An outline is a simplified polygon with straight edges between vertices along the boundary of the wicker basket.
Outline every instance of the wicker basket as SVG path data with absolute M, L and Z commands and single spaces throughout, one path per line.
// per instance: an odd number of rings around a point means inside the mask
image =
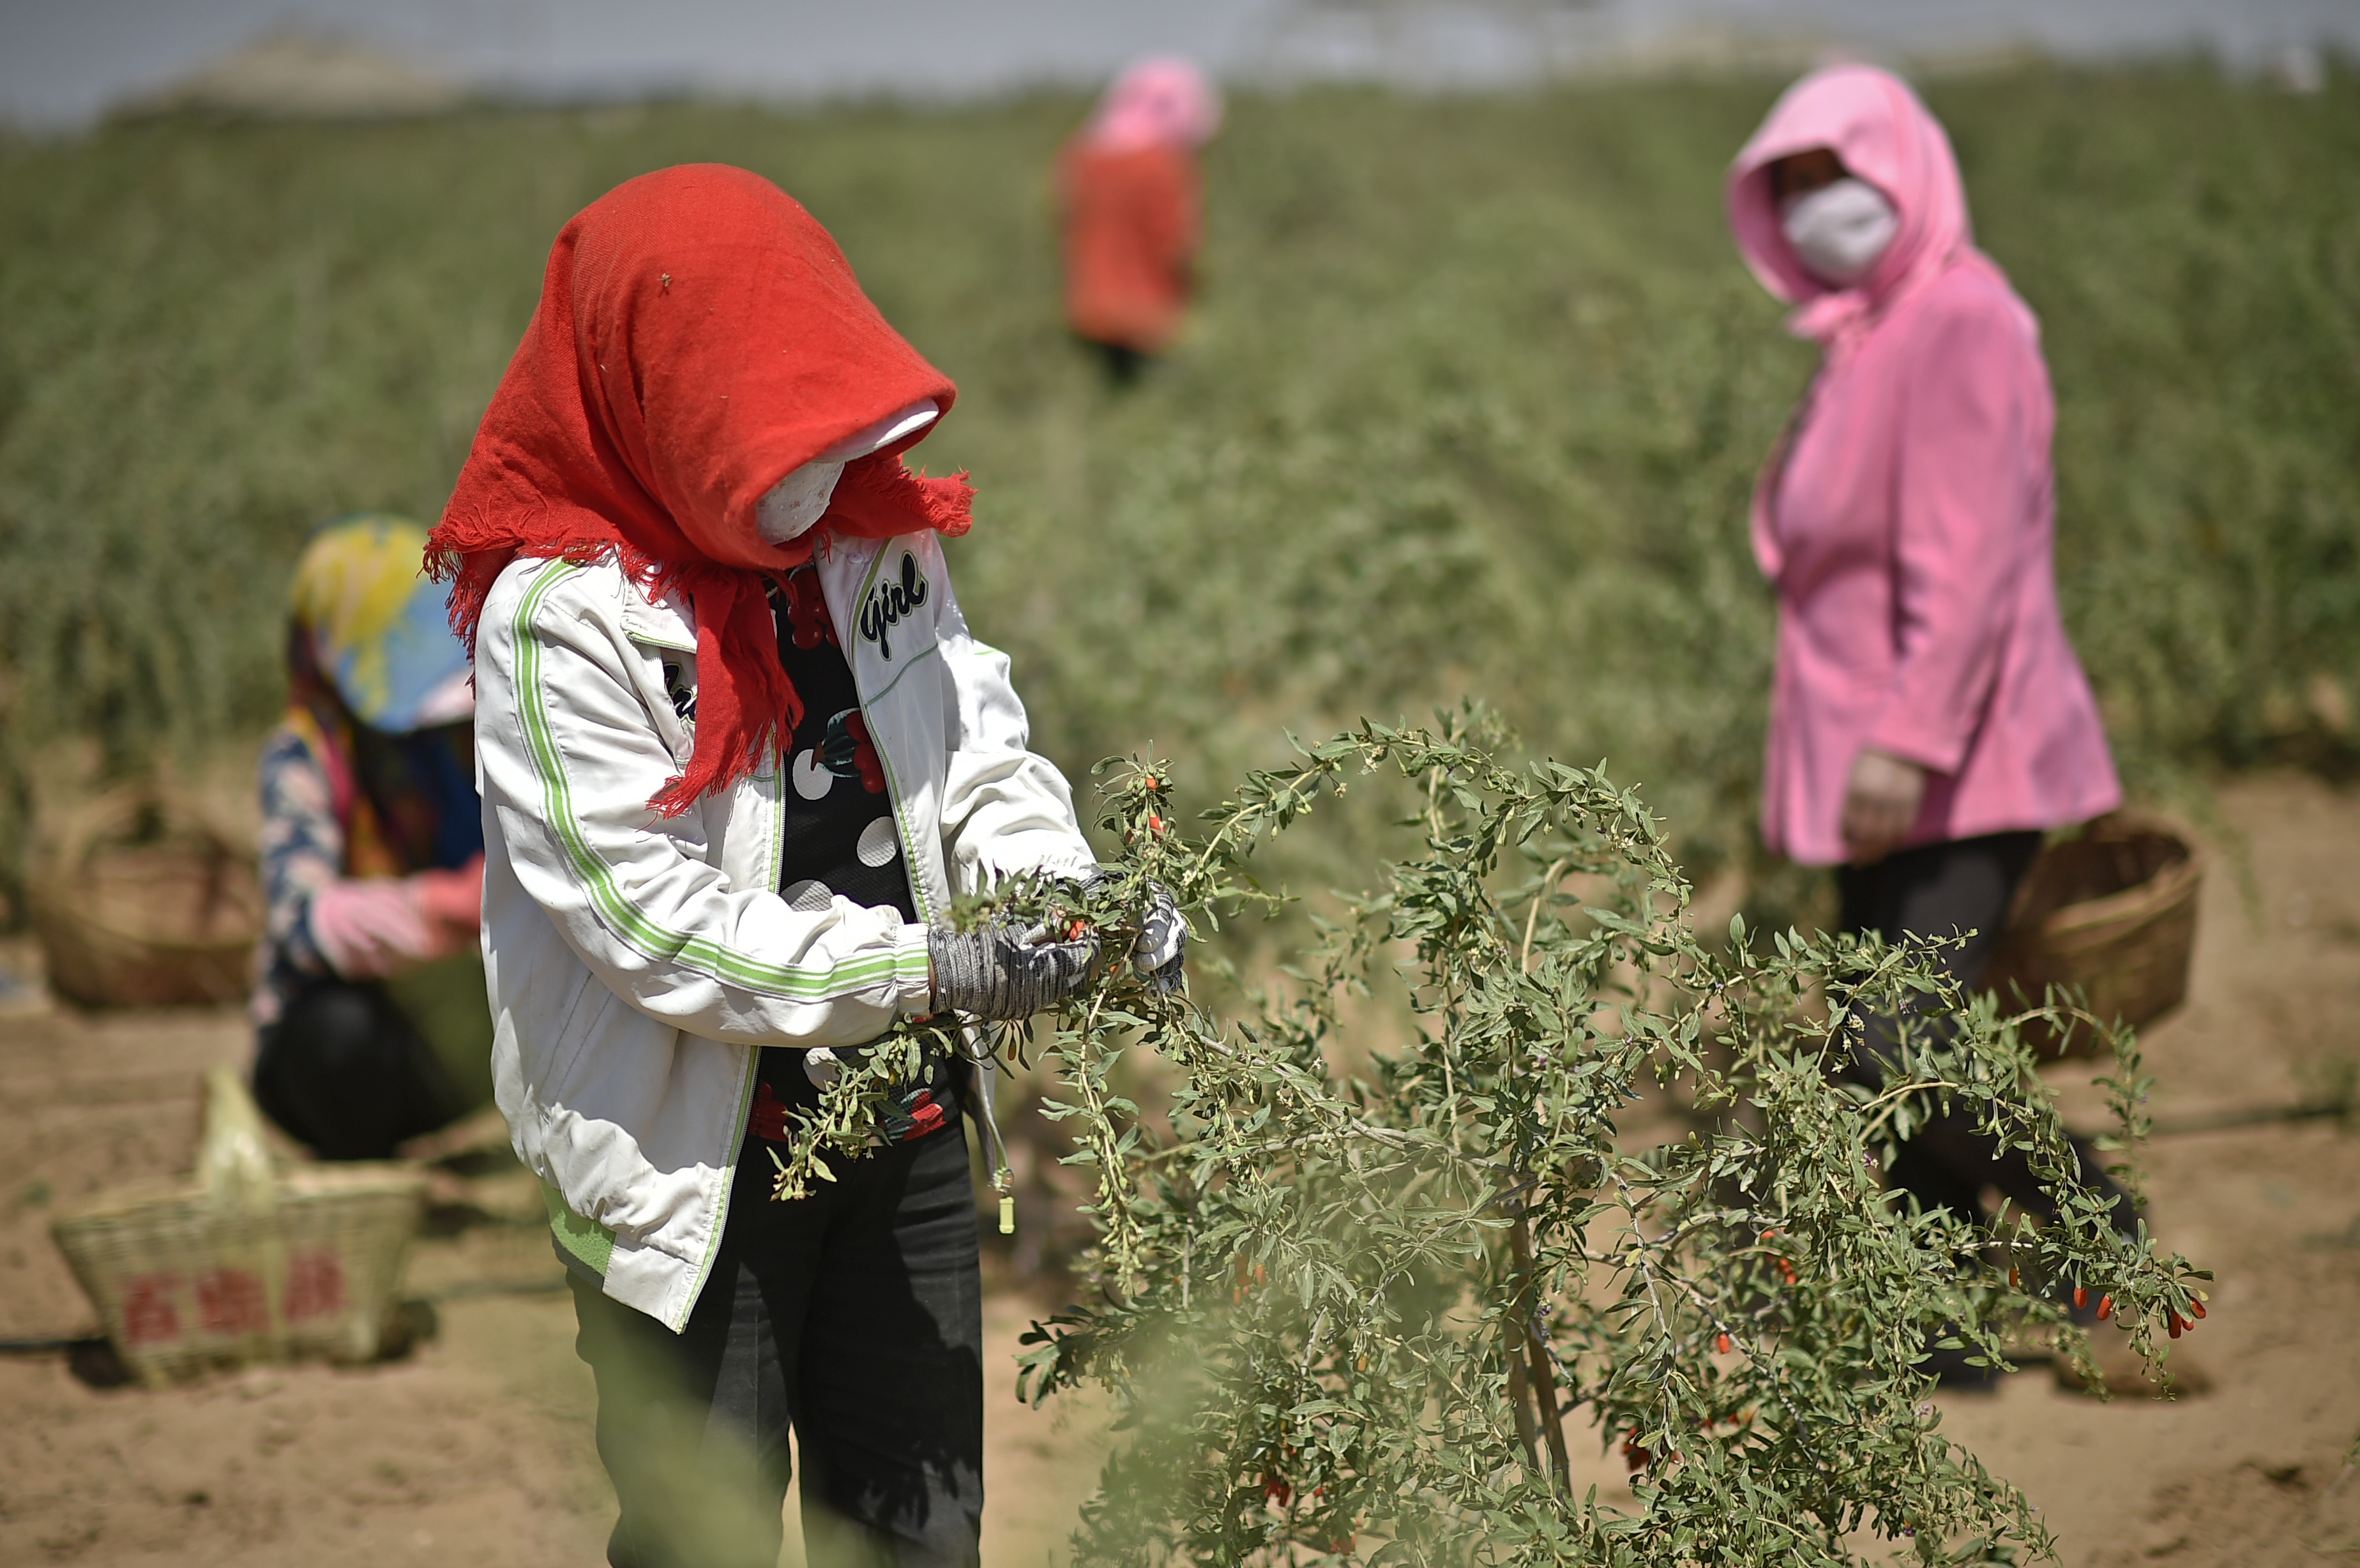
M 2094 823 L 2081 836 L 2049 845 L 2027 876 L 1983 981 L 2007 1001 L 2039 1002 L 2048 985 L 2081 988 L 2092 1014 L 2136 1028 L 2160 1017 L 2185 999 L 2202 873 L 2202 855 L 2184 830 L 2158 818 L 2119 812 Z M 2096 1031 L 2081 1028 L 2062 1040 L 2042 1024 L 2029 1029 L 2033 1042 L 2050 1055 L 2086 1057 L 2098 1053 Z
M 240 1001 L 250 988 L 253 948 L 263 925 L 263 901 L 253 854 L 155 788 L 143 786 L 110 790 L 50 827 L 51 842 L 35 867 L 28 890 L 32 920 L 44 951 L 49 986 L 61 997 L 95 1007 Z
M 149 1386 L 160 1386 L 219 1366 L 317 1356 L 341 1361 L 367 1361 L 380 1348 L 407 1248 L 422 1215 L 426 1178 L 415 1169 L 394 1164 L 344 1164 L 272 1172 L 260 1152 L 258 1120 L 244 1091 L 225 1070 L 215 1070 L 200 1178 L 121 1187 L 52 1223 L 52 1234 L 126 1366 Z M 243 1141 L 248 1154 L 243 1172 L 219 1156 L 225 1132 Z

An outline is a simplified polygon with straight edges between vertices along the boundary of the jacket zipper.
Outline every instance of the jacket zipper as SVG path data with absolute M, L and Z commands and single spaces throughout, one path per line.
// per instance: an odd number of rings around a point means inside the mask
M 1016 1233 L 1011 1171 L 1008 1162 L 1004 1138 L 997 1126 L 991 1081 L 997 1076 L 996 1028 L 989 1025 L 967 1031 L 970 1040 L 970 1062 L 977 1074 L 976 1098 L 990 1159 L 989 1183 L 999 1196 L 999 1232 L 1005 1236 Z M 921 915 L 930 920 L 932 900 L 922 876 L 913 874 L 919 866 L 889 746 L 879 745 L 877 750 L 886 776 L 896 827 L 901 839 L 906 877 Z M 889 551 L 881 543 L 871 561 L 851 602 L 855 620 L 875 583 Z M 879 733 L 870 719 L 867 692 L 861 691 L 858 663 L 853 661 L 856 691 L 864 721 L 873 737 Z M 972 1051 L 973 1040 L 979 1032 L 988 1048 L 978 1056 Z M 841 624 L 836 628 L 840 641 L 846 629 Z

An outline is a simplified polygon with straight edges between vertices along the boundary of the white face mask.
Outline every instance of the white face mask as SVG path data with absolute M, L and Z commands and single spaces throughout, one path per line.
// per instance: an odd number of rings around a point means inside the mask
M 756 532 L 766 544 L 786 544 L 811 528 L 825 513 L 846 463 L 814 461 L 792 470 L 763 496 L 758 506 Z
M 1780 227 L 1807 271 L 1821 282 L 1839 287 L 1852 285 L 1866 276 L 1890 244 L 1899 223 L 1894 206 L 1873 185 L 1848 176 L 1780 203 Z
M 811 528 L 825 512 L 847 463 L 878 450 L 930 424 L 938 415 L 937 406 L 928 399 L 896 412 L 791 472 L 760 498 L 756 515 L 756 530 L 761 541 L 774 546 L 787 543 Z

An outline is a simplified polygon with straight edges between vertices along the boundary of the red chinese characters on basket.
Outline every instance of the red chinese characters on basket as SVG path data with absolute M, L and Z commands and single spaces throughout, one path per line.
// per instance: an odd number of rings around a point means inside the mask
M 168 1342 L 181 1337 L 179 1310 L 175 1299 L 181 1280 L 176 1273 L 165 1272 L 135 1277 L 126 1283 L 123 1295 L 124 1342 L 133 1345 Z
M 284 1298 L 285 1317 L 290 1323 L 335 1315 L 344 1310 L 347 1301 L 344 1278 L 340 1259 L 333 1251 L 322 1248 L 294 1254 L 289 1260 Z
M 268 1334 L 269 1327 L 268 1304 L 261 1276 L 247 1270 L 221 1268 L 199 1276 L 194 1283 L 201 1327 L 205 1333 L 226 1334 Z

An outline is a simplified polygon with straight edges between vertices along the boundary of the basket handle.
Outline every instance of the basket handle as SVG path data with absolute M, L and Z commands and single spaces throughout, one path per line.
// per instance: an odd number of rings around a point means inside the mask
M 216 1206 L 251 1212 L 276 1204 L 278 1183 L 258 1107 L 236 1073 L 227 1065 L 216 1065 L 206 1071 L 204 1122 L 198 1157 L 199 1184 Z

